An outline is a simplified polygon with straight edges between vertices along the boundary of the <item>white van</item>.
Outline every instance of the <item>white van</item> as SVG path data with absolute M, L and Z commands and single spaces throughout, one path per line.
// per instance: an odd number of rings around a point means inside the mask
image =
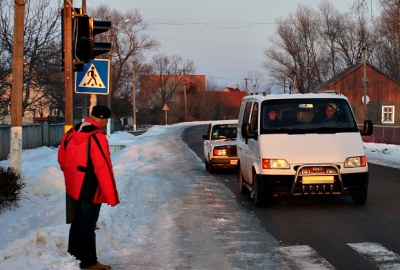
M 249 190 L 256 206 L 261 206 L 275 195 L 339 194 L 352 196 L 354 204 L 366 204 L 369 177 L 368 166 L 365 155 L 361 135 L 371 135 L 373 131 L 372 121 L 366 120 L 362 132 L 357 125 L 350 104 L 345 96 L 332 94 L 285 94 L 281 95 L 250 95 L 243 98 L 238 119 L 237 149 L 238 153 L 238 180 L 242 194 Z

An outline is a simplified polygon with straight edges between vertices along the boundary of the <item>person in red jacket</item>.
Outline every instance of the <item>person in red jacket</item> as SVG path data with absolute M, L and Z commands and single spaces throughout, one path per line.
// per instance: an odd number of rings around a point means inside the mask
M 85 119 L 82 123 L 77 124 L 66 133 L 63 136 L 58 152 L 58 161 L 64 174 L 67 197 L 72 210 L 72 219 L 69 233 L 68 252 L 81 261 L 80 266 L 83 269 L 111 269 L 111 266 L 103 264 L 97 261 L 95 230 L 102 202 L 114 207 L 119 203 L 119 198 L 111 162 L 108 141 L 105 134 L 102 129 L 107 126 L 108 119 L 111 115 L 111 111 L 105 106 L 97 105 L 93 107 L 90 117 Z

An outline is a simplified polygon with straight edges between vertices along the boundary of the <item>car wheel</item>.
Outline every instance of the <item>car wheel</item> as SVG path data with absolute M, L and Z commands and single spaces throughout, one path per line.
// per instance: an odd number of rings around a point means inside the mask
M 211 160 L 210 161 L 208 165 L 208 170 L 210 174 L 213 174 L 215 170 L 214 170 Z
M 260 181 L 258 181 L 258 176 L 254 172 L 253 176 L 252 193 L 252 197 L 256 206 L 259 207 L 265 206 L 264 205 L 264 200 L 260 185 L 261 185 Z
M 207 160 L 206 159 L 204 160 L 205 164 L 205 168 L 208 172 L 209 168 L 209 164 Z
M 239 184 L 239 189 L 240 193 L 244 195 L 245 194 L 246 194 L 248 190 L 247 189 L 243 184 L 243 176 L 240 164 L 238 165 L 237 176 L 237 181 Z
M 353 203 L 355 205 L 364 205 L 366 204 L 367 196 L 367 189 L 357 189 L 359 190 L 355 190 L 353 194 L 352 193 Z

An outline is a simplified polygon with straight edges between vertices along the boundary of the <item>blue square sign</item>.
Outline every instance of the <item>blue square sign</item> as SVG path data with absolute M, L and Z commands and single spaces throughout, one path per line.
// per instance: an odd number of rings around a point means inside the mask
M 75 81 L 75 93 L 96 94 L 102 94 L 107 95 L 109 92 L 109 71 L 110 61 L 107 59 L 96 59 L 83 65 L 83 71 L 79 72 L 76 72 Z

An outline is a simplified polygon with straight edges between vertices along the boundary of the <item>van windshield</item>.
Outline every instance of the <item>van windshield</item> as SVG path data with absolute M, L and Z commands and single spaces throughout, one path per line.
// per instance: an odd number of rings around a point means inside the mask
M 330 99 L 319 99 L 291 99 L 269 100 L 264 100 L 261 107 L 260 128 L 260 134 L 283 133 L 295 134 L 312 133 L 327 133 L 350 132 L 359 132 L 359 131 L 349 104 L 346 100 L 334 98 Z

